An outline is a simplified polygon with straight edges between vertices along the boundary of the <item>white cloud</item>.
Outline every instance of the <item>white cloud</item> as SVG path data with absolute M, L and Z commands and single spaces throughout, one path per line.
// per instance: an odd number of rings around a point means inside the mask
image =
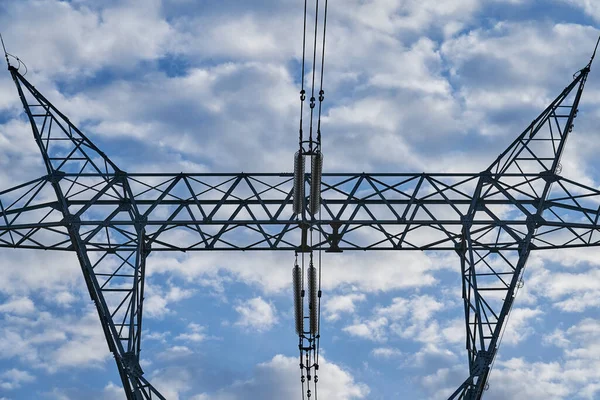
M 117 385 L 112 382 L 110 382 L 105 386 L 104 391 L 105 396 L 106 400 L 113 399 L 123 396 L 123 390 L 122 386 Z
M 91 73 L 95 70 L 108 65 L 123 67 L 131 67 L 141 60 L 155 59 L 166 52 L 169 37 L 172 33 L 171 27 L 160 15 L 161 1 L 145 1 L 142 8 L 139 1 L 131 1 L 116 7 L 106 7 L 100 12 L 77 4 L 51 0 L 49 1 L 16 2 L 6 6 L 2 25 L 6 27 L 4 37 L 10 52 L 15 53 L 26 62 L 30 70 L 42 70 L 47 75 L 54 73 Z M 27 28 L 33 25 L 37 26 L 35 32 Z M 63 29 L 55 29 L 58 25 Z M 43 35 L 36 34 L 44 31 Z
M 183 277 L 188 281 L 216 288 L 222 292 L 222 285 L 232 281 L 238 281 L 259 288 L 267 294 L 279 293 L 290 288 L 291 282 L 290 274 L 293 262 L 288 256 L 279 252 L 273 253 L 263 252 L 260 254 L 242 253 L 229 253 L 226 259 L 219 254 L 206 253 L 185 255 L 177 257 L 161 253 L 150 256 L 152 267 L 149 271 L 150 275 L 159 274 L 169 275 L 173 273 Z M 393 253 L 392 252 L 363 254 L 353 252 L 346 255 L 323 255 L 323 263 L 328 267 L 323 276 L 322 286 L 324 291 L 331 291 L 337 288 L 353 287 L 362 292 L 390 291 L 396 289 L 430 286 L 436 282 L 432 272 L 441 267 L 434 262 L 440 261 L 419 252 Z M 258 262 L 262 268 L 255 268 Z M 287 264 L 289 269 L 280 267 Z M 447 261 L 441 261 L 446 265 Z
M 580 313 L 589 309 L 594 309 L 600 307 L 600 288 L 600 273 L 592 263 L 587 261 L 590 256 L 587 251 L 580 251 L 578 256 L 571 252 L 567 256 L 556 255 L 560 260 L 564 260 L 566 265 L 577 266 L 578 271 L 569 271 L 562 267 L 557 268 L 554 262 L 556 257 L 551 254 L 544 254 L 542 260 L 547 262 L 543 265 L 534 260 L 527 273 L 527 283 L 528 293 L 537 298 L 541 297 L 550 300 L 553 306 L 562 311 Z M 566 264 L 567 260 L 573 261 Z
M 204 393 L 194 396 L 193 400 L 238 400 L 252 398 L 258 398 L 269 400 L 289 399 L 299 397 L 300 372 L 298 368 L 298 359 L 278 354 L 268 361 L 258 364 L 251 379 L 237 382 L 227 388 L 222 389 L 214 393 Z M 350 372 L 336 364 L 328 361 L 324 357 L 320 357 L 318 392 L 322 398 L 337 400 L 366 399 L 370 391 L 365 384 L 357 382 Z
M 364 302 L 366 299 L 366 295 L 361 293 L 351 293 L 351 294 L 328 297 L 323 306 L 323 308 L 326 314 L 326 319 L 329 321 L 334 321 L 340 318 L 340 314 L 345 313 L 354 313 L 356 308 L 356 302 Z
M 239 314 L 239 318 L 236 322 L 235 325 L 251 330 L 255 330 L 259 332 L 264 332 L 270 330 L 278 321 L 276 310 L 274 305 L 262 299 L 262 297 L 257 297 L 245 301 L 235 306 L 235 311 Z
M 386 329 L 388 325 L 388 318 L 383 317 L 373 319 L 364 321 L 356 321 L 351 325 L 344 327 L 343 330 L 344 331 L 351 335 L 365 339 L 382 342 L 387 340 Z
M 400 356 L 403 354 L 399 349 L 387 347 L 380 347 L 373 349 L 371 352 L 372 355 L 379 358 L 391 358 Z
M 45 360 L 48 364 L 47 368 L 51 370 L 69 367 L 88 367 L 97 368 L 103 365 L 110 356 L 109 350 L 96 312 L 91 310 L 79 320 L 72 322 L 71 326 L 64 328 L 69 335 L 67 341 L 62 344 L 51 353 L 51 359 Z
M 7 390 L 12 390 L 20 388 L 24 383 L 30 383 L 35 381 L 35 377 L 31 374 L 29 372 L 13 368 L 9 370 L 5 371 L 0 374 L 0 388 Z
M 526 339 L 536 331 L 532 326 L 533 324 L 532 320 L 541 319 L 539 318 L 543 313 L 541 310 L 528 308 L 513 308 L 511 312 L 509 320 L 507 321 L 506 328 L 502 341 L 503 344 L 511 345 L 515 345 Z
M 13 298 L 6 302 L 7 303 L 0 304 L 0 313 L 11 313 L 19 315 L 25 315 L 33 313 L 35 310 L 35 306 L 33 302 L 27 297 L 16 297 L 18 298 Z
M 144 332 L 142 337 L 146 340 L 156 340 L 162 343 L 166 343 L 168 337 L 172 334 L 168 331 L 164 332 L 153 332 L 155 331 L 148 333 Z
M 159 285 L 152 285 L 147 282 L 146 285 L 147 296 L 144 303 L 144 312 L 146 317 L 160 319 L 173 312 L 168 306 L 169 304 L 178 302 L 193 296 L 195 290 L 187 289 L 183 289 L 174 285 L 169 285 L 166 289 Z
M 167 348 L 156 356 L 158 359 L 165 360 L 169 361 L 178 360 L 183 357 L 185 357 L 194 354 L 193 350 L 186 346 L 177 345 L 173 346 Z M 166 377 L 156 374 L 161 371 L 155 371 L 155 373 L 160 379 L 164 379 Z
M 410 357 L 413 362 L 408 365 L 420 367 L 427 366 L 427 363 L 433 362 L 437 365 L 443 365 L 442 362 L 456 362 L 458 358 L 456 354 L 450 350 L 444 347 L 444 343 L 439 344 L 427 343 L 422 346 L 420 350 Z
M 580 8 L 587 14 L 593 18 L 597 21 L 600 21 L 600 5 L 593 0 L 558 0 L 571 5 L 575 7 Z
M 104 150 L 117 152 L 123 165 L 149 171 L 180 170 L 218 171 L 228 170 L 290 171 L 297 117 L 297 62 L 299 54 L 298 6 L 242 4 L 227 10 L 205 10 L 199 19 L 196 10 L 176 15 L 184 1 L 99 5 L 92 1 L 63 2 L 49 0 L 8 4 L 0 24 L 7 27 L 9 47 L 29 63 L 31 80 L 76 121 L 80 121 L 101 141 L 115 143 Z M 484 166 L 501 141 L 515 134 L 516 125 L 531 117 L 589 56 L 588 40 L 597 34 L 594 28 L 575 24 L 532 21 L 502 22 L 488 27 L 498 16 L 485 14 L 486 3 L 473 1 L 349 1 L 331 14 L 326 83 L 325 143 L 327 170 L 471 170 Z M 8 316 L 0 330 L 0 357 L 46 368 L 53 359 L 59 368 L 102 364 L 108 354 L 99 328 L 91 316 L 76 316 L 75 300 L 87 298 L 76 259 L 72 254 L 27 253 L 1 250 L 0 292 L 8 299 L 0 308 Z M 145 316 L 161 319 L 174 314 L 172 305 L 194 295 L 192 289 L 154 284 L 153 279 L 176 273 L 190 283 L 208 286 L 223 295 L 229 282 L 242 282 L 260 290 L 262 295 L 235 307 L 240 316 L 238 325 L 251 329 L 271 329 L 279 317 L 267 296 L 290 288 L 289 255 L 175 255 L 154 253 L 149 259 Z M 441 285 L 436 270 L 460 264 L 417 252 L 336 255 L 326 258 L 324 310 L 331 321 L 358 310 L 358 304 L 371 307 L 365 295 Z M 384 341 L 412 339 L 422 345 L 414 360 L 453 360 L 453 350 L 464 343 L 464 321 L 445 319 L 449 301 L 419 294 L 395 299 L 387 306 L 374 308 L 372 315 L 352 315 L 354 322 L 343 329 L 350 335 Z M 532 321 L 556 319 L 536 301 L 549 300 L 561 311 L 591 313 L 598 307 L 597 272 L 582 269 L 559 272 L 547 266 L 529 280 L 529 308 L 514 310 L 505 339 L 517 350 L 522 339 L 533 334 Z M 9 120 L 0 126 L 0 189 L 44 172 L 27 124 L 15 118 L 20 107 L 8 75 L 0 76 L 0 106 Z M 579 392 L 590 399 L 597 395 L 589 371 L 597 349 L 579 345 L 587 328 L 598 328 L 590 322 L 577 329 L 556 330 L 544 341 L 565 350 L 563 375 L 587 377 Z M 565 172 L 594 183 L 596 148 L 594 136 L 597 117 L 590 114 L 590 129 L 570 140 Z M 559 396 L 562 389 L 552 363 L 532 364 L 515 358 L 501 367 L 500 376 L 508 386 L 519 377 L 509 373 L 510 367 L 527 376 L 544 375 L 538 395 Z M 50 305 L 69 306 L 70 315 L 60 315 L 62 331 L 28 301 L 37 292 Z M 290 369 L 290 387 L 297 390 L 297 363 L 282 356 L 256 368 L 259 375 Z M 341 369 L 340 382 L 350 382 L 354 392 L 332 387 L 329 398 L 366 398 L 369 391 L 353 381 L 349 372 Z M 247 398 L 242 389 L 257 390 L 254 381 L 243 381 L 214 395 L 216 399 Z M 170 385 L 168 376 L 161 378 L 171 400 L 191 387 L 185 372 Z M 150 158 L 129 157 L 120 146 L 121 140 L 142 151 L 142 141 L 158 146 Z M 185 343 L 205 340 L 204 328 L 190 323 L 186 332 L 174 337 Z M 585 259 L 593 266 L 595 256 L 578 251 L 561 262 L 575 265 Z M 595 2 L 569 0 L 591 16 L 598 17 Z M 174 78 L 156 65 L 165 61 L 183 64 Z M 170 354 L 184 357 L 193 354 L 187 346 L 173 346 Z M 591 75 L 585 98 L 598 104 Z M 460 380 L 451 368 L 438 371 L 437 377 Z M 165 332 L 147 335 L 161 342 L 173 339 Z M 375 356 L 394 353 L 393 346 L 372 350 Z M 360 292 L 327 297 L 327 291 L 345 293 L 350 286 Z M 273 398 L 286 398 L 286 389 L 273 388 Z M 506 114 L 516 107 L 525 110 L 523 117 Z M 117 396 L 118 387 L 108 384 L 106 391 Z M 497 396 L 518 396 L 519 392 L 506 391 Z M 570 393 L 576 393 L 576 384 L 566 383 Z
M 190 323 L 188 326 L 189 332 L 178 335 L 175 339 L 178 340 L 194 342 L 199 342 L 204 341 L 207 337 L 204 332 L 206 328 L 195 323 Z
M 427 344 L 433 344 L 447 341 L 451 343 L 456 342 L 455 334 L 461 329 L 457 326 L 457 321 L 451 321 L 448 326 L 442 327 L 433 319 L 434 315 L 444 309 L 444 304 L 429 295 L 422 295 L 409 298 L 396 297 L 392 299 L 391 305 L 385 307 L 379 306 L 375 308 L 372 316 L 367 319 L 356 318 L 354 323 L 343 328 L 345 332 L 353 336 L 380 342 L 388 340 L 391 332 L 399 337 Z

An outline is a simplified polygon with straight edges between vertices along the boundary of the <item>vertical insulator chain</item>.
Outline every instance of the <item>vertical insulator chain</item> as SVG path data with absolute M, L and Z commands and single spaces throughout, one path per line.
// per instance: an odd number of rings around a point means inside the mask
M 304 256 L 300 267 L 296 261 L 293 270 L 294 306 L 296 331 L 299 337 L 301 378 L 303 396 L 317 398 L 317 379 L 316 371 L 318 370 L 320 301 L 321 293 L 320 283 L 321 271 L 321 257 L 319 249 L 318 266 L 313 265 L 313 236 L 316 232 L 314 228 L 320 226 L 321 187 L 323 163 L 321 122 L 322 106 L 325 97 L 323 87 L 326 24 L 327 14 L 327 0 L 324 1 L 324 14 L 320 15 L 319 0 L 315 0 L 314 19 L 314 33 L 312 55 L 312 75 L 310 88 L 305 89 L 305 77 L 308 11 L 308 0 L 304 0 L 304 18 L 302 50 L 300 108 L 299 148 L 294 157 L 293 213 L 298 216 L 298 223 L 301 230 L 301 243 L 296 252 L 310 253 L 310 261 L 307 270 L 308 315 L 304 316 Z M 322 17 L 322 48 L 320 64 L 320 77 L 318 77 L 317 49 L 320 19 Z M 305 174 L 307 157 L 310 157 L 311 168 L 308 204 L 306 204 Z M 304 120 L 308 121 L 308 138 L 304 137 Z M 306 331 L 304 321 L 307 317 L 309 321 Z M 304 106 L 308 96 L 309 108 Z M 308 385 L 305 393 L 304 382 Z M 319 227 L 319 242 L 321 236 Z
M 298 215 L 302 214 L 304 208 L 305 194 L 305 184 L 304 180 L 305 172 L 305 159 L 300 150 L 295 153 L 294 160 L 294 176 L 293 199 L 293 210 L 294 214 Z
M 311 169 L 311 177 L 310 198 L 309 205 L 310 213 L 314 216 L 317 214 L 320 208 L 321 194 L 322 166 L 323 167 L 323 154 L 319 151 L 314 155 L 312 156 Z
M 318 331 L 318 290 L 317 273 L 317 269 L 311 263 L 308 269 L 308 287 L 309 307 L 309 311 L 310 331 L 311 335 L 316 335 Z
M 294 299 L 295 321 L 296 331 L 298 335 L 302 335 L 304 330 L 304 326 L 303 322 L 304 318 L 303 309 L 303 297 L 304 292 L 303 288 L 302 271 L 297 262 L 293 268 L 293 279 Z

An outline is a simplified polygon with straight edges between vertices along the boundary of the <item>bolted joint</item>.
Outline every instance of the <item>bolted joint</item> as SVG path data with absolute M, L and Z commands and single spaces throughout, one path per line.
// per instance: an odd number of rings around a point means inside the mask
M 151 253 L 152 249 L 152 246 L 150 241 L 144 241 L 142 248 L 142 251 L 145 256 L 147 256 Z
M 487 210 L 484 200 L 485 199 L 479 198 L 476 200 L 475 207 L 475 211 L 483 211 Z
M 57 170 L 54 170 L 48 177 L 49 182 L 53 184 L 57 184 L 64 178 L 65 174 L 65 172 Z
M 80 225 L 81 221 L 80 217 L 76 215 L 68 214 L 64 216 L 62 222 L 67 225 L 71 225 L 76 226 Z
M 473 223 L 473 217 L 470 215 L 465 215 L 461 216 L 461 223 L 465 229 L 470 229 Z
M 493 175 L 491 171 L 485 170 L 487 171 L 482 171 L 480 174 L 480 178 L 481 182 L 485 183 L 489 183 L 494 181 L 494 179 Z
M 532 214 L 527 217 L 526 222 L 527 227 L 529 231 L 533 231 L 542 225 L 546 222 L 544 218 L 540 215 L 536 214 Z
M 136 377 L 141 377 L 144 373 L 139 363 L 138 357 L 135 353 L 130 351 L 125 353 L 121 358 L 121 362 L 126 371 L 127 371 L 128 375 Z
M 127 177 L 127 172 L 119 169 L 114 172 L 115 181 L 116 180 L 120 182 L 124 181 Z
M 127 198 L 121 198 L 119 202 L 119 211 L 128 211 L 131 209 L 132 205 L 131 199 Z
M 339 247 L 339 243 L 341 240 L 342 236 L 339 232 L 339 228 L 341 227 L 341 222 L 331 222 L 330 225 L 332 229 L 332 233 L 327 236 L 327 240 L 331 246 L 324 252 L 331 253 L 339 253 L 343 252 Z
M 494 355 L 495 351 L 478 350 L 476 358 L 471 372 L 472 375 L 479 376 L 483 375 L 493 360 Z
M 557 181 L 561 178 L 557 174 L 550 170 L 545 170 L 547 171 L 542 171 L 539 175 L 544 181 L 548 183 L 552 183 Z
M 466 254 L 467 248 L 466 242 L 465 240 L 461 240 L 461 241 L 455 244 L 455 250 L 459 256 L 462 256 Z
M 312 251 L 311 247 L 308 243 L 308 234 L 309 224 L 300 221 L 299 226 L 301 230 L 301 241 L 300 246 L 295 250 L 299 253 L 308 253 Z
M 137 215 L 134 220 L 134 226 L 135 224 L 136 228 L 141 229 L 147 224 L 147 220 L 148 220 L 147 216 L 141 215 Z

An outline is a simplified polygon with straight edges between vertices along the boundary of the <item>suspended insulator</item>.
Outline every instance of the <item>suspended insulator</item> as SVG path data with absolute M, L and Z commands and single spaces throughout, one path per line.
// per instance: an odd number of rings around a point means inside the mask
M 312 156 L 311 169 L 311 183 L 310 200 L 309 204 L 310 208 L 310 212 L 313 216 L 319 212 L 321 199 L 321 182 L 322 178 L 323 156 L 321 152 L 316 153 L 318 154 Z
M 313 335 L 317 334 L 318 330 L 318 290 L 317 273 L 317 269 L 311 265 L 308 269 L 309 310 L 310 324 L 310 331 Z
M 301 214 L 303 209 L 303 205 L 305 196 L 305 187 L 304 182 L 305 166 L 304 157 L 300 151 L 295 153 L 294 164 L 294 177 L 293 210 L 295 214 Z
M 293 281 L 294 299 L 295 319 L 295 323 L 296 331 L 298 335 L 303 335 L 303 312 L 302 289 L 302 274 L 301 269 L 297 264 L 293 269 Z

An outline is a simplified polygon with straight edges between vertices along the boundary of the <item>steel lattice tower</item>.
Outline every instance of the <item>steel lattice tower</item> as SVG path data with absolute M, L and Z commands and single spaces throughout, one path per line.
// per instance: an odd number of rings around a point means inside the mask
M 293 174 L 257 173 L 178 173 L 129 173 L 122 170 L 55 107 L 13 66 L 8 66 L 47 170 L 45 176 L 0 192 L 0 247 L 76 252 L 90 296 L 94 302 L 128 400 L 165 399 L 145 378 L 139 363 L 146 263 L 150 252 L 173 251 L 305 251 L 304 229 L 293 209 Z M 493 359 L 528 257 L 533 250 L 600 246 L 600 191 L 560 176 L 560 162 L 591 66 L 591 60 L 560 93 L 489 167 L 480 173 L 324 173 L 321 182 L 322 217 L 312 225 L 324 237 L 309 248 L 331 252 L 375 250 L 383 251 L 446 250 L 457 253 L 462 276 L 468 367 L 467 377 L 449 399 L 481 400 Z M 307 172 L 303 177 L 308 185 L 312 177 Z

